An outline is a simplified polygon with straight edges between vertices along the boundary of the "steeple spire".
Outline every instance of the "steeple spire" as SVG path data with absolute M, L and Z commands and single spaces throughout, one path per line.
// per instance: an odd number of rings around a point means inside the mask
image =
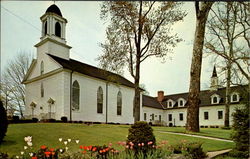
M 211 82 L 210 89 L 211 91 L 215 91 L 218 90 L 219 85 L 218 84 L 218 78 L 216 68 L 214 64 L 213 72 L 211 78 Z
M 215 65 L 214 66 L 212 76 L 213 77 L 217 77 L 217 73 Z

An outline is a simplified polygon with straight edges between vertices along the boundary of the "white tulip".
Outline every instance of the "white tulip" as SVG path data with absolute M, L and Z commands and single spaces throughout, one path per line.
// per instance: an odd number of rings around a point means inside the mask
M 23 153 L 25 152 L 21 151 L 21 155 L 25 154 Z
M 27 145 L 31 147 L 33 145 L 32 142 L 27 142 Z
M 71 142 L 71 139 L 68 139 L 68 142 Z
M 60 143 L 62 140 L 62 138 L 59 138 Z
M 79 141 L 79 140 L 75 140 L 75 141 L 78 145 Z
M 64 143 L 66 146 L 68 142 L 66 141 L 64 141 Z
M 25 151 L 28 147 L 26 146 L 24 146 Z

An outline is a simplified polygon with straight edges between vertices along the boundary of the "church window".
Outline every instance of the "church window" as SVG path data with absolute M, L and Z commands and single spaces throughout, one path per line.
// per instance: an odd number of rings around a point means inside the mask
M 79 100 L 80 94 L 80 88 L 79 83 L 75 80 L 73 83 L 73 89 L 72 93 L 73 91 L 72 96 L 72 109 L 75 110 L 79 110 L 79 106 L 80 98 Z
M 147 119 L 147 115 L 148 114 L 144 113 L 144 121 L 148 120 Z
M 44 35 L 48 34 L 47 33 L 47 22 L 46 20 L 44 27 Z
M 161 115 L 159 115 L 159 120 L 161 123 Z
M 122 113 L 122 95 L 120 91 L 119 91 L 117 95 L 117 115 L 121 115 Z
M 99 87 L 97 93 L 97 113 L 103 113 L 103 91 L 102 87 Z
M 166 103 L 168 103 L 168 108 L 172 108 L 173 106 L 173 104 L 172 100 L 170 100 Z
M 42 75 L 44 72 L 44 64 L 42 60 L 40 67 L 40 74 Z
M 61 26 L 59 22 L 56 22 L 55 27 L 55 35 L 59 37 L 61 37 Z
M 44 87 L 42 82 L 41 85 L 41 97 L 44 97 Z

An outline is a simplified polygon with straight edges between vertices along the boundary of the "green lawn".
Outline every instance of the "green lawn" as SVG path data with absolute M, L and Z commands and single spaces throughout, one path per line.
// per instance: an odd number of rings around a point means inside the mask
M 26 144 L 23 138 L 29 135 L 33 137 L 33 146 L 36 150 L 42 145 L 44 145 L 55 148 L 64 147 L 62 143 L 58 141 L 58 138 L 68 139 L 69 138 L 73 140 L 80 139 L 80 143 L 78 144 L 71 142 L 68 146 L 74 150 L 78 150 L 80 144 L 83 145 L 98 145 L 107 144 L 110 142 L 112 142 L 115 148 L 120 148 L 115 144 L 119 141 L 125 141 L 128 133 L 128 128 L 131 126 L 125 125 L 91 125 L 89 126 L 81 124 L 75 124 L 53 123 L 39 123 L 35 124 L 10 124 L 8 130 L 6 138 L 5 136 L 5 141 L 0 147 L 0 152 L 7 152 L 11 155 L 18 154 L 23 150 L 23 146 Z M 231 143 L 206 139 L 196 138 L 184 136 L 176 135 L 161 133 L 158 131 L 168 131 L 172 129 L 164 127 L 154 127 L 154 133 L 156 137 L 157 141 L 168 140 L 170 144 L 178 143 L 183 140 L 191 141 L 195 141 L 204 142 L 203 146 L 204 150 L 208 151 L 212 151 L 231 148 L 235 145 Z M 217 134 L 212 132 L 212 130 L 218 130 L 216 129 L 211 129 L 211 134 Z
M 157 131 L 165 131 L 172 132 L 185 133 L 198 135 L 205 136 L 220 138 L 225 139 L 231 139 L 231 134 L 232 130 L 227 130 L 219 128 L 200 128 L 200 132 L 199 133 L 187 132 L 186 132 L 184 127 L 154 127 L 154 130 Z

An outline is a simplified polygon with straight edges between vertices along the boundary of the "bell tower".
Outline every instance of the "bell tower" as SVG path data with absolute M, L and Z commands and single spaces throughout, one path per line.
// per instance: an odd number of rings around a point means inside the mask
M 37 47 L 38 51 L 37 50 L 38 56 L 37 54 L 38 57 L 40 53 L 45 53 L 60 57 L 68 60 L 69 58 L 69 50 L 71 47 L 66 44 L 66 39 L 65 35 L 66 27 L 67 20 L 63 17 L 61 12 L 59 8 L 54 4 L 53 4 L 46 10 L 45 14 L 40 17 L 40 19 L 42 23 L 42 31 L 40 41 L 39 43 L 34 46 Z
M 218 78 L 216 68 L 214 65 L 213 72 L 211 77 L 211 81 L 210 90 L 213 91 L 218 90 L 219 85 L 218 84 Z

